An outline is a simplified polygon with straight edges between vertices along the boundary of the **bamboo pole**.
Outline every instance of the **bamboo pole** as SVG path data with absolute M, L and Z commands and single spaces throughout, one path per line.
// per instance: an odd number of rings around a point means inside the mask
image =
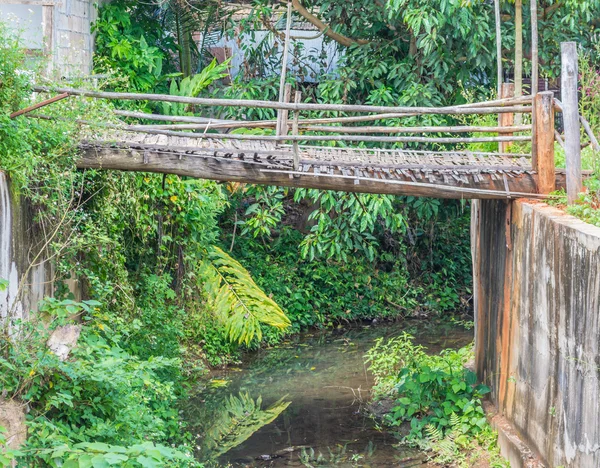
M 489 114 L 523 112 L 532 113 L 532 106 L 488 107 L 464 107 L 460 106 L 432 107 L 377 106 L 369 105 L 327 104 L 301 103 L 281 103 L 272 101 L 258 100 L 223 99 L 191 97 L 159 94 L 105 92 L 85 90 L 70 88 L 55 88 L 38 86 L 33 89 L 38 92 L 67 92 L 73 95 L 116 100 L 133 100 L 174 102 L 195 105 L 233 107 L 266 108 L 306 111 L 362 112 L 387 113 L 410 113 L 426 115 L 477 114 L 485 115 Z
M 289 102 L 290 97 L 286 98 L 287 90 L 285 84 L 286 80 L 288 56 L 292 15 L 292 5 L 291 0 L 288 0 L 287 5 L 287 10 L 286 27 L 284 45 L 282 57 L 282 66 L 280 78 L 279 93 L 279 103 Z M 277 113 L 277 128 L 276 132 L 278 136 L 282 136 L 284 118 L 283 114 L 286 110 L 279 109 Z
M 115 110 L 114 113 L 120 116 L 152 120 L 163 121 L 197 123 L 205 123 L 212 122 L 213 128 L 245 128 L 264 127 L 275 128 L 277 120 L 247 121 L 241 121 L 217 119 L 213 120 L 209 118 L 202 117 L 180 116 L 168 116 L 157 114 L 149 114 L 141 112 L 135 112 L 119 110 Z M 354 123 L 408 117 L 419 115 L 414 113 L 382 113 L 372 115 L 344 117 L 305 119 L 301 119 L 299 123 L 301 127 L 305 125 L 312 124 L 345 123 Z M 531 102 L 531 96 L 525 96 L 517 100 L 515 99 L 503 99 L 479 103 L 475 103 L 460 105 L 461 108 L 480 107 L 486 107 L 490 105 L 512 106 Z
M 531 125 L 514 126 L 509 128 L 504 126 L 448 126 L 400 127 L 372 126 L 344 127 L 342 126 L 324 126 L 302 125 L 299 127 L 305 131 L 358 134 L 367 133 L 510 133 L 523 132 L 533 130 Z
M 595 152 L 600 152 L 600 144 L 598 140 L 593 132 L 589 123 L 586 118 L 582 115 L 579 116 L 580 122 L 584 129 L 588 137 L 593 148 Z
M 315 132 L 351 134 L 384 133 L 390 134 L 397 133 L 504 133 L 512 134 L 518 132 L 532 131 L 532 125 L 526 125 L 509 127 L 475 126 L 404 127 L 368 126 L 349 127 L 337 126 L 324 126 L 302 125 L 298 125 L 299 130 Z M 239 122 L 239 124 L 215 124 L 211 123 L 193 124 L 142 125 L 136 125 L 140 128 L 163 130 L 197 130 L 229 128 L 234 126 L 245 127 L 244 123 L 253 124 L 257 122 Z M 294 124 L 286 122 L 282 136 L 287 135 L 287 129 Z M 252 127 L 267 128 L 272 124 L 267 123 L 267 125 L 252 125 Z
M 581 146 L 580 123 L 578 105 L 578 65 L 577 44 L 574 42 L 563 42 L 561 45 L 561 83 L 563 118 L 565 131 L 565 144 L 567 179 L 567 196 L 569 205 L 574 203 L 582 189 Z
M 117 109 L 112 112 L 116 115 L 126 117 L 159 121 L 179 122 L 198 123 L 205 123 L 212 122 L 213 124 L 220 123 L 236 123 L 236 120 L 213 119 L 204 117 L 188 116 L 170 116 L 158 114 L 150 114 L 142 112 L 127 111 Z
M 296 172 L 299 168 L 300 154 L 298 140 L 294 140 L 293 145 L 293 167 Z M 299 118 L 299 111 L 294 112 L 293 126 L 292 131 L 294 137 L 298 137 L 299 133 L 299 128 L 298 124 Z M 296 90 L 294 102 L 298 104 L 301 100 L 301 92 Z
M 565 143 L 559 132 L 556 129 L 554 132 L 555 139 L 564 150 L 565 148 Z
M 411 142 L 424 143 L 436 143 L 441 144 L 464 143 L 503 142 L 512 141 L 531 141 L 531 136 L 522 136 L 474 137 L 449 138 L 427 137 L 389 137 L 362 135 L 358 136 L 338 135 L 326 135 L 322 136 L 308 135 L 269 136 L 244 134 L 198 133 L 149 129 L 142 126 L 124 126 L 112 124 L 100 124 L 88 121 L 80 120 L 78 123 L 90 126 L 96 126 L 130 132 L 182 137 L 198 139 L 237 140 L 260 141 L 269 141 L 273 142 L 286 141 L 321 141 L 362 142 L 399 143 L 407 143 Z
M 287 135 L 288 131 L 288 121 L 289 111 L 284 109 L 281 113 L 281 126 L 279 134 L 283 136 Z M 284 102 L 290 102 L 291 96 L 291 88 L 292 88 L 291 84 L 286 84 L 285 87 L 284 98 Z
M 19 116 L 48 105 L 66 98 L 69 97 L 69 93 L 65 92 L 53 97 L 37 103 L 15 112 L 9 115 L 10 119 L 13 119 Z

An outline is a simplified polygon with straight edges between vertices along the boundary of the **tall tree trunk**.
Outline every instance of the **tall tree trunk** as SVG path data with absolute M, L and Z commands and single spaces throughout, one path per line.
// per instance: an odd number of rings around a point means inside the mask
M 534 95 L 538 92 L 539 69 L 538 46 L 538 21 L 537 0 L 531 0 L 531 32 L 532 36 L 531 41 L 531 57 L 532 65 L 531 82 L 532 80 L 531 94 Z
M 514 70 L 514 77 L 515 89 L 514 93 L 515 97 L 519 97 L 523 95 L 523 17 L 522 0 L 515 0 L 515 47 Z M 522 115 L 517 113 L 515 116 L 515 125 L 519 125 L 522 121 Z
M 180 64 L 181 72 L 184 78 L 190 76 L 192 73 L 192 58 L 191 45 L 193 41 L 191 37 L 191 32 L 189 26 L 190 20 L 183 15 L 176 13 L 176 18 L 177 40 L 179 51 Z
M 500 99 L 503 78 L 502 69 L 502 48 L 501 27 L 500 4 L 500 0 L 494 0 L 495 12 L 496 39 L 497 57 L 497 95 Z

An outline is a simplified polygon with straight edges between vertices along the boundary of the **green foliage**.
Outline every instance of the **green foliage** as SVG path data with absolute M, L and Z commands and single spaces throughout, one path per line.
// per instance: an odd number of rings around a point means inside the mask
M 6 430 L 7 429 L 0 425 L 0 467 L 8 467 L 12 465 L 16 457 L 19 453 L 18 451 L 8 448 L 7 439 L 5 435 Z
M 152 468 L 164 466 L 193 466 L 190 454 L 183 454 L 169 447 L 154 444 L 150 442 L 145 442 L 127 447 L 112 445 L 96 442 L 82 442 L 70 447 L 66 445 L 42 452 L 50 467 L 77 468 L 84 468 L 117 466 L 127 468 Z
M 227 71 L 229 67 L 230 59 L 228 59 L 219 65 L 214 58 L 211 63 L 204 68 L 200 73 L 186 77 L 180 81 L 173 79 L 169 89 L 169 94 L 173 96 L 180 96 L 195 97 L 210 86 L 214 82 L 228 75 Z M 190 112 L 187 111 L 189 105 L 178 103 L 162 102 L 161 107 L 162 113 L 166 115 L 185 115 Z
M 113 75 L 116 80 L 116 88 L 122 90 L 132 89 L 140 91 L 149 91 L 154 90 L 164 81 L 163 70 L 163 62 L 167 59 L 167 54 L 154 44 L 159 41 L 166 45 L 167 51 L 171 48 L 167 35 L 157 21 L 148 16 L 142 21 L 132 20 L 132 12 L 130 2 L 122 0 L 103 4 L 98 10 L 98 18 L 94 23 L 92 29 L 96 36 L 95 70 L 99 73 L 107 73 Z
M 244 239 L 239 239 L 234 250 L 235 255 L 250 272 L 260 286 L 282 307 L 292 324 L 290 331 L 296 332 L 311 326 L 324 325 L 378 317 L 393 317 L 403 313 L 408 314 L 417 307 L 417 299 L 420 289 L 409 286 L 407 272 L 400 262 L 390 266 L 389 270 L 380 269 L 358 257 L 349 257 L 347 262 L 340 263 L 328 261 L 299 261 L 298 247 L 302 237 L 300 232 L 287 228 L 264 250 Z M 266 337 L 271 340 L 270 332 Z
M 217 316 L 225 323 L 226 332 L 232 341 L 248 345 L 255 339 L 260 342 L 262 338 L 261 324 L 265 324 L 280 330 L 287 328 L 291 323 L 281 308 L 259 288 L 244 267 L 218 247 L 213 247 L 208 256 L 208 260 L 205 264 L 204 286 L 211 307 Z
M 303 257 L 313 260 L 320 257 L 329 258 L 344 261 L 348 261 L 348 256 L 357 253 L 364 256 L 371 261 L 375 260 L 378 244 L 374 235 L 377 230 L 388 232 L 394 234 L 402 230 L 406 224 L 402 214 L 397 211 L 393 203 L 394 197 L 386 195 L 375 195 L 300 189 L 295 192 L 294 197 L 295 202 L 306 200 L 318 208 L 309 215 L 309 221 L 314 221 L 311 231 L 304 239 L 300 246 Z
M 374 392 L 376 398 L 394 398 L 396 405 L 384 418 L 384 422 L 391 427 L 407 426 L 408 434 L 403 439 L 410 444 L 432 452 L 432 461 L 442 464 L 452 463 L 459 467 L 469 468 L 484 453 L 493 467 L 508 467 L 507 462 L 500 457 L 495 441 L 496 437 L 487 422 L 482 405 L 482 398 L 490 391 L 488 387 L 477 383 L 476 375 L 464 367 L 472 355 L 470 347 L 454 350 L 444 350 L 438 355 L 428 355 L 424 347 L 414 344 L 414 338 L 406 333 L 386 341 L 379 339 L 366 355 L 370 370 L 374 373 L 376 384 Z
M 128 461 L 124 466 L 163 466 L 166 460 L 190 460 L 184 445 L 179 451 L 168 448 L 163 444 L 185 443 L 176 409 L 173 406 L 179 394 L 173 382 L 164 378 L 165 373 L 172 374 L 179 364 L 177 360 L 155 357 L 143 360 L 126 352 L 115 339 L 116 335 L 100 304 L 95 301 L 76 302 L 69 300 L 47 299 L 40 304 L 38 316 L 28 321 L 14 321 L 12 325 L 20 332 L 20 340 L 12 339 L 6 328 L 0 337 L 0 387 L 9 399 L 18 399 L 30 407 L 27 424 L 29 437 L 19 456 L 19 461 L 31 466 L 78 466 L 104 466 L 112 460 Z M 48 338 L 60 327 L 71 324 L 75 317 L 83 323 L 78 346 L 72 350 L 68 360 L 62 360 L 47 347 Z M 176 466 L 189 466 L 188 462 Z
M 377 339 L 374 346 L 365 354 L 365 362 L 369 365 L 369 369 L 374 376 L 375 384 L 373 388 L 373 392 L 376 398 L 384 397 L 394 393 L 397 381 L 397 377 L 401 369 L 409 365 L 424 351 L 423 347 L 412 344 L 412 336 L 405 332 L 401 336 L 388 339 L 381 338 Z
M 367 358 L 376 375 L 378 387 L 390 388 L 389 379 L 394 376 L 396 382 L 392 392 L 397 404 L 387 418 L 389 424 L 397 426 L 404 422 L 410 422 L 409 440 L 423 439 L 426 435 L 425 428 L 430 425 L 443 434 L 451 430 L 459 430 L 466 440 L 484 430 L 487 424 L 480 399 L 490 390 L 485 386 L 477 383 L 475 374 L 463 367 L 471 354 L 469 347 L 458 350 L 447 350 L 436 356 L 428 356 L 423 347 L 414 345 L 412 336 L 406 333 L 386 343 L 378 341 L 375 347 L 368 352 Z M 388 357 L 389 352 L 400 354 L 393 358 Z M 460 424 L 451 424 L 452 414 L 454 419 Z

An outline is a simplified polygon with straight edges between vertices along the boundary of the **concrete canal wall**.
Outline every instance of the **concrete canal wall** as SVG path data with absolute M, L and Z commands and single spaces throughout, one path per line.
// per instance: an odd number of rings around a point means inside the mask
M 557 209 L 538 202 L 524 200 L 512 202 L 482 200 L 473 202 L 472 237 L 476 323 L 476 366 L 479 377 L 492 388 L 491 400 L 501 421 L 499 427 L 501 447 L 513 466 L 600 467 L 600 229 L 582 222 Z M 531 450 L 517 450 L 516 436 Z

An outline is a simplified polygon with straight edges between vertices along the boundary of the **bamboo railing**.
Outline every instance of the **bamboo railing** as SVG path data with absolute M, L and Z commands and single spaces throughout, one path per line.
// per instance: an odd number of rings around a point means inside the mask
M 510 97 L 491 101 L 444 107 L 417 107 L 303 103 L 298 92 L 294 93 L 294 102 L 290 102 L 292 95 L 291 87 L 286 85 L 280 101 L 255 100 L 237 100 L 175 96 L 160 94 L 106 92 L 72 88 L 54 88 L 39 86 L 33 89 L 40 93 L 61 93 L 56 96 L 15 113 L 13 117 L 25 114 L 68 96 L 78 96 L 101 99 L 173 102 L 199 107 L 231 107 L 271 109 L 277 112 L 277 120 L 244 121 L 192 116 L 172 116 L 120 110 L 113 111 L 117 117 L 134 118 L 166 123 L 139 125 L 103 123 L 80 120 L 80 124 L 151 134 L 193 138 L 208 138 L 218 140 L 241 140 L 273 142 L 277 144 L 290 143 L 294 159 L 294 171 L 299 168 L 299 147 L 302 142 L 428 143 L 439 144 L 500 143 L 501 154 L 506 152 L 507 144 L 515 142 L 532 142 L 532 168 L 537 174 L 538 193 L 547 194 L 555 189 L 554 142 L 563 140 L 554 128 L 554 115 L 556 111 L 563 112 L 565 124 L 564 146 L 567 152 L 567 173 L 569 200 L 572 201 L 581 188 L 581 165 L 578 150 L 580 143 L 576 140 L 581 122 L 595 148 L 600 147 L 586 120 L 579 116 L 571 90 L 576 86 L 576 55 L 573 69 L 572 45 L 564 44 L 563 49 L 563 104 L 556 100 L 551 92 L 542 92 L 534 96 Z M 365 123 L 425 115 L 485 115 L 496 114 L 502 117 L 498 126 L 420 126 L 348 125 L 355 123 Z M 275 135 L 235 134 L 225 132 L 238 128 L 276 129 Z M 532 113 L 532 125 L 514 125 L 511 115 Z M 332 117 L 301 118 L 303 112 L 340 113 L 345 115 Z M 478 133 L 491 133 L 497 136 L 459 136 Z M 433 134 L 460 134 L 452 137 L 438 136 Z M 29 115 L 38 118 L 50 118 L 43 115 Z

